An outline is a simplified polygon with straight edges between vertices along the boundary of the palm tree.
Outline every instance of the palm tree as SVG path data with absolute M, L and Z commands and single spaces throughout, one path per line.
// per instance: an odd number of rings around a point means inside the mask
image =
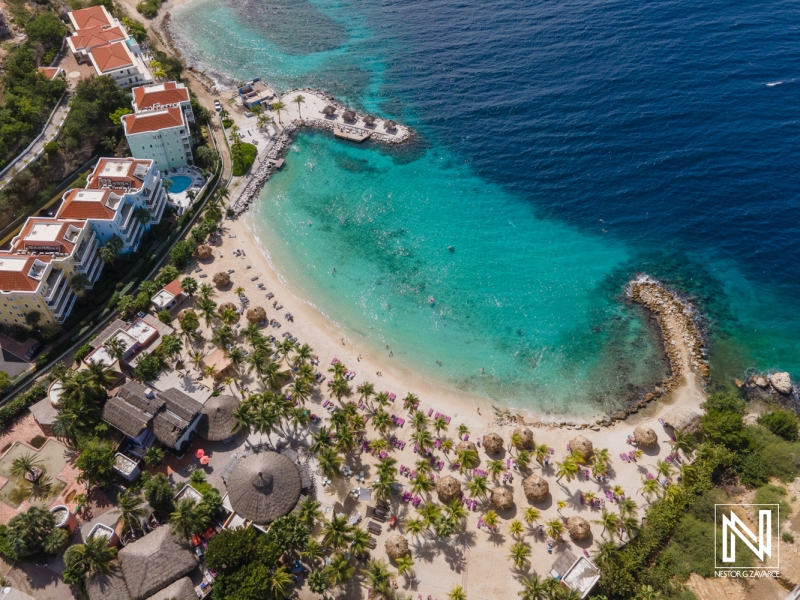
M 425 529 L 425 522 L 421 519 L 410 519 L 405 523 L 404 528 L 406 533 L 416 539 L 421 535 L 422 535 Z
M 216 295 L 216 291 L 212 285 L 204 283 L 200 285 L 199 290 L 201 300 L 207 300 L 211 299 L 211 297 Z
M 564 477 L 570 482 L 576 477 L 579 469 L 577 462 L 571 457 L 566 457 L 563 462 L 556 462 L 557 470 L 556 469 L 557 481 L 559 481 Z
M 101 535 L 93 535 L 88 538 L 84 544 L 79 544 L 69 548 L 64 557 L 65 562 L 73 571 L 82 572 L 88 575 L 95 573 L 108 575 L 117 556 L 117 548 L 108 545 L 108 537 Z
M 281 355 L 281 360 L 289 362 L 289 355 L 296 350 L 294 343 L 288 338 L 287 338 L 277 345 L 277 350 Z
M 625 498 L 619 502 L 619 508 L 620 514 L 627 515 L 631 515 L 635 516 L 637 512 L 637 505 L 635 501 L 629 497 Z
M 415 431 L 410 437 L 411 441 L 412 441 L 418 445 L 420 449 L 425 450 L 433 445 L 433 439 L 431 433 L 425 429 Z
M 348 522 L 347 517 L 343 516 L 339 517 L 334 515 L 330 521 L 325 522 L 323 529 L 323 536 L 322 543 L 327 546 L 336 550 L 347 547 L 351 540 L 351 528 Z
M 453 440 L 449 438 L 446 438 L 441 441 L 440 448 L 446 456 L 453 450 L 454 446 Z M 449 456 L 448 459 L 449 461 Z
M 461 585 L 455 585 L 451 589 L 447 594 L 448 600 L 466 600 L 467 597 Z
M 510 557 L 517 569 L 522 569 L 526 563 L 531 551 L 530 552 L 530 547 L 521 541 L 517 541 L 510 549 Z
M 460 500 L 455 499 L 445 506 L 445 511 L 449 520 L 455 525 L 457 525 L 465 521 L 467 517 L 467 512 Z
M 484 522 L 491 528 L 496 527 L 498 522 L 498 515 L 493 509 L 489 509 L 483 518 Z
M 435 482 L 424 474 L 418 473 L 411 481 L 412 485 L 411 490 L 413 494 L 425 493 L 428 494 L 435 488 Z
M 563 521 L 560 519 L 552 519 L 545 522 L 546 527 L 547 535 L 555 540 L 560 540 L 565 528 Z
M 414 562 L 410 555 L 407 554 L 395 560 L 398 575 L 402 575 L 406 576 L 407 580 L 413 577 L 413 570 Z
M 535 447 L 534 451 L 534 455 L 537 462 L 543 467 L 545 460 L 549 455 L 549 448 L 546 444 L 542 444 Z
M 477 475 L 466 483 L 466 488 L 469 492 L 471 497 L 487 497 L 489 490 L 487 479 L 484 475 Z
M 634 515 L 626 514 L 621 519 L 619 522 L 619 527 L 628 535 L 629 539 L 632 539 L 634 534 L 638 532 L 640 528 L 638 519 Z
M 681 450 L 688 459 L 696 447 L 697 443 L 695 438 L 692 434 L 685 432 L 676 432 L 675 438 L 670 440 L 669 443 L 672 449 L 672 455 L 676 458 Z
M 567 502 L 563 500 L 559 500 L 558 502 L 557 500 L 557 513 L 563 517 L 563 515 L 561 515 L 561 510 L 562 510 L 567 507 Z
M 292 101 L 298 105 L 298 114 L 302 120 L 302 118 L 300 108 L 301 104 L 305 103 L 305 99 L 303 95 L 297 95 Z
M 381 408 L 385 408 L 391 404 L 391 399 L 387 391 L 382 391 L 375 395 L 375 401 Z
M 317 559 L 322 558 L 325 554 L 324 547 L 317 540 L 310 538 L 306 543 L 305 549 L 300 552 L 300 555 L 313 565 Z
M 524 471 L 527 471 L 530 465 L 531 457 L 530 452 L 526 450 L 520 450 L 515 460 L 519 468 Z
M 422 507 L 418 509 L 418 511 L 426 528 L 432 527 L 437 520 L 441 517 L 441 510 L 440 506 L 428 501 Z
M 281 116 L 281 112 L 285 110 L 286 109 L 286 105 L 282 102 L 281 101 L 277 101 L 271 105 L 272 110 L 276 112 L 278 116 L 280 124 L 281 123 L 282 124 Z
M 322 518 L 322 513 L 320 510 L 320 502 L 310 497 L 306 497 L 304 500 L 298 503 L 297 516 L 309 529 L 313 529 L 313 526 L 316 520 Z
M 123 526 L 123 532 L 129 532 L 134 530 L 141 529 L 141 520 L 147 516 L 147 511 L 144 507 L 142 496 L 134 495 L 128 492 L 118 494 L 117 500 Z
M 603 568 L 613 563 L 617 558 L 618 546 L 613 540 L 604 540 L 598 544 L 597 550 L 594 556 L 594 561 L 597 566 Z
M 116 375 L 100 361 L 90 360 L 88 364 L 87 372 L 89 373 L 88 377 L 90 384 L 99 388 L 106 388 L 111 386 L 116 380 Z M 177 339 L 170 336 L 165 336 L 162 341 L 162 343 L 168 339 Z
M 666 489 L 664 495 L 664 499 L 668 502 L 672 504 L 682 500 L 684 492 L 682 487 L 678 485 L 669 485 Z
M 523 525 L 521 521 L 514 519 L 509 525 L 509 534 L 519 539 L 523 532 Z
M 379 410 L 373 414 L 372 424 L 375 430 L 380 432 L 384 435 L 393 422 L 389 414 L 383 410 Z
M 370 441 L 369 444 L 369 448 L 372 453 L 378 453 L 382 451 L 387 450 L 389 446 L 387 441 L 383 438 L 377 438 Z
M 35 481 L 43 475 L 42 463 L 36 459 L 32 454 L 25 454 L 13 460 L 10 472 L 11 476 L 16 479 L 22 480 L 26 479 L 31 482 Z
M 366 568 L 362 571 L 369 587 L 383 596 L 389 592 L 391 583 L 390 582 L 391 575 L 389 571 L 388 566 L 384 561 L 377 561 L 369 560 Z
M 470 448 L 465 448 L 456 452 L 457 458 L 460 463 L 459 473 L 464 474 L 476 465 L 479 459 L 477 451 Z
M 532 527 L 540 518 L 540 512 L 538 509 L 531 507 L 527 507 L 523 513 L 523 518 L 528 525 Z
M 77 294 L 83 293 L 89 285 L 90 281 L 89 277 L 85 274 L 81 273 L 77 273 L 73 275 L 70 281 L 70 289 Z
M 336 554 L 331 559 L 331 563 L 322 570 L 328 578 L 331 585 L 335 587 L 349 580 L 353 574 L 353 568 L 342 554 Z
M 468 434 L 469 430 L 466 425 L 462 423 L 457 428 L 457 432 L 459 439 L 463 439 L 464 435 Z
M 269 361 L 264 368 L 263 377 L 270 389 L 277 390 L 281 388 L 281 368 L 279 363 Z
M 537 573 L 534 572 L 531 576 L 521 579 L 520 582 L 524 588 L 517 594 L 524 600 L 547 600 L 551 597 L 548 592 L 548 587 Z
M 643 486 L 639 491 L 647 500 L 649 504 L 650 501 L 650 497 L 654 495 L 658 495 L 658 484 L 657 480 L 653 479 L 642 479 Z
M 253 353 L 246 359 L 249 366 L 248 369 L 248 373 L 255 371 L 256 375 L 261 379 L 263 379 L 263 375 L 269 363 L 269 359 L 262 351 L 257 351 Z
M 411 421 L 412 427 L 417 431 L 425 430 L 427 427 L 429 419 L 422 411 L 417 410 L 412 414 Z
M 341 378 L 334 378 L 330 385 L 330 389 L 334 396 L 336 396 L 337 400 L 341 403 L 342 397 L 350 394 L 351 389 L 349 385 L 345 379 Z
M 671 464 L 667 462 L 662 460 L 658 460 L 655 467 L 657 475 L 668 479 L 672 476 L 673 469 Z
M 182 537 L 188 539 L 194 534 L 200 533 L 207 527 L 209 519 L 207 513 L 197 503 L 192 500 L 187 498 L 182 501 L 171 514 L 169 521 L 172 527 L 173 532 Z
M 111 356 L 118 360 L 122 359 L 122 358 L 127 350 L 127 347 L 124 341 L 116 337 L 112 337 L 107 340 L 103 344 L 108 351 Z
M 600 519 L 592 522 L 603 527 L 602 536 L 607 530 L 613 533 L 617 530 L 619 522 L 619 517 L 615 514 L 608 511 L 604 508 L 602 511 Z
M 230 196 L 231 193 L 228 187 L 225 186 L 218 188 L 217 195 L 220 200 L 222 205 L 225 206 L 224 200 L 227 200 Z
M 403 400 L 403 404 L 404 410 L 409 412 L 415 409 L 419 402 L 419 398 L 413 393 L 408 393 Z
M 355 527 L 351 533 L 350 550 L 354 556 L 362 556 L 369 550 L 370 536 L 368 532 L 359 528 Z
M 317 456 L 320 469 L 328 478 L 332 478 L 339 474 L 341 465 L 343 464 L 343 460 L 333 448 L 324 447 L 320 450 Z
M 502 460 L 490 460 L 487 464 L 486 469 L 493 482 L 496 482 L 498 478 L 506 469 L 505 465 L 503 464 Z
M 433 428 L 436 435 L 439 436 L 441 431 L 445 431 L 449 428 L 447 422 L 443 416 L 438 416 L 433 421 Z

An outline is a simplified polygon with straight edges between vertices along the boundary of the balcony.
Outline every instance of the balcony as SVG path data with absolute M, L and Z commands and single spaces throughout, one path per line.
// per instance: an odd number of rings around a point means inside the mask
M 133 217 L 134 209 L 132 204 L 126 203 L 119 212 L 120 216 L 120 230 L 124 235 L 127 231 L 131 221 Z
M 61 281 L 50 298 L 45 298 L 48 306 L 54 314 L 58 313 L 63 307 L 67 298 L 75 293 L 70 290 L 66 281 L 63 277 Z
M 83 239 L 75 254 L 75 266 L 79 268 L 82 264 L 88 258 L 87 262 L 91 261 L 92 254 L 96 252 L 98 248 L 97 237 L 93 231 L 90 236 Z
M 63 288 L 65 284 L 63 269 L 52 269 L 48 277 L 46 283 L 46 291 L 44 294 L 45 301 L 50 305 Z
M 70 314 L 77 298 L 76 294 L 70 290 L 68 294 L 66 294 L 64 300 L 56 310 L 53 310 L 53 315 L 58 324 L 62 324 Z

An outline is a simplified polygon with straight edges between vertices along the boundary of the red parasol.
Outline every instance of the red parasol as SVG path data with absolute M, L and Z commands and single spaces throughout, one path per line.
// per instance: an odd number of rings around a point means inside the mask
M 195 453 L 195 457 L 199 459 L 200 458 L 204 456 L 205 454 L 204 450 L 202 448 L 198 448 Z

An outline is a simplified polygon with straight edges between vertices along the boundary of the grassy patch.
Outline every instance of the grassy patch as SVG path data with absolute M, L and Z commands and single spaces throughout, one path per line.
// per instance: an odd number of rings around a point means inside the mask
M 248 172 L 254 161 L 257 154 L 257 149 L 253 144 L 243 143 L 239 143 L 232 146 L 233 176 L 241 176 Z

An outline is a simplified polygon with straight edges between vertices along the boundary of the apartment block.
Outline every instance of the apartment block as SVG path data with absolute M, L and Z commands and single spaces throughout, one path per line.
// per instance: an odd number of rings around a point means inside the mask
M 131 154 L 136 158 L 153 160 L 161 171 L 193 164 L 191 150 L 191 136 L 184 111 L 181 106 L 171 106 L 160 110 L 149 110 L 124 116 L 122 120 Z
M 137 87 L 132 90 L 133 94 L 132 106 L 135 113 L 163 110 L 172 107 L 180 107 L 187 123 L 195 123 L 195 117 L 192 110 L 189 92 L 184 84 L 172 81 L 162 83 Z

